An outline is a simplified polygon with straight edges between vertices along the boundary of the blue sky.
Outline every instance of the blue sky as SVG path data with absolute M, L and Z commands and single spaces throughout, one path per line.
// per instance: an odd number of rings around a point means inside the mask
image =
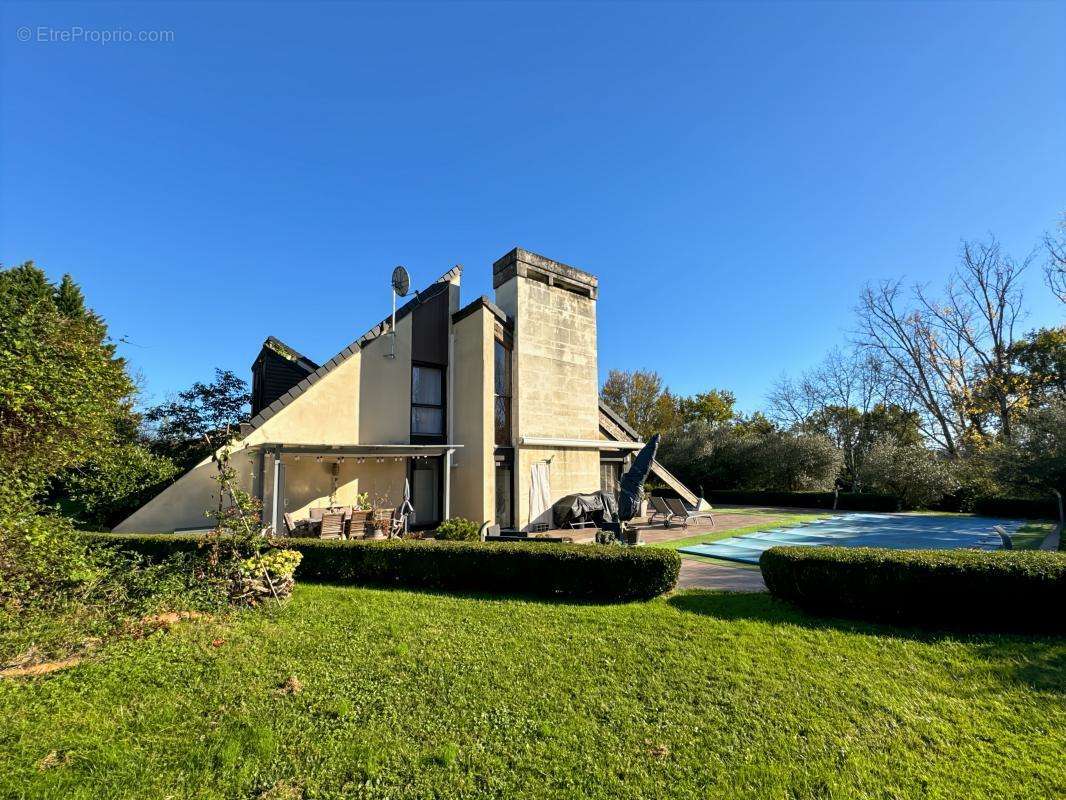
M 1066 4 L 443 4 L 7 4 L 0 11 L 0 260 L 9 265 L 33 258 L 53 276 L 72 272 L 143 378 L 145 402 L 154 402 L 223 366 L 245 374 L 263 339 L 272 333 L 313 358 L 325 360 L 387 313 L 390 269 L 404 263 L 419 287 L 462 262 L 465 302 L 491 290 L 491 262 L 517 244 L 593 272 L 602 279 L 599 319 L 601 378 L 608 368 L 654 368 L 680 393 L 716 386 L 735 390 L 743 409 L 758 408 L 775 377 L 810 366 L 848 334 L 857 295 L 864 282 L 897 275 L 940 283 L 955 263 L 960 240 L 996 233 L 1007 250 L 1023 257 L 1066 211 Z M 1061 323 L 1062 312 L 1033 271 L 1028 282 L 1032 325 Z M 115 31 L 172 31 L 171 42 L 84 42 Z M 58 39 L 80 26 L 82 41 Z

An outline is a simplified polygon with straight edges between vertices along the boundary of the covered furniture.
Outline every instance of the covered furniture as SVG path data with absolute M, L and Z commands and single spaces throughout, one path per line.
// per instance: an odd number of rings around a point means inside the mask
M 610 524 L 618 524 L 618 507 L 614 497 L 610 494 L 602 491 L 592 493 L 567 495 L 554 503 L 552 507 L 553 528 L 558 529 L 594 527 L 600 528 Z

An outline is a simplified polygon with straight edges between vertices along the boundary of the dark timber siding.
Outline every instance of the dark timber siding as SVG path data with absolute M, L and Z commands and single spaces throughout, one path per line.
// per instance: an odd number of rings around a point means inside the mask
M 252 417 L 276 400 L 309 374 L 309 371 L 296 362 L 285 358 L 265 346 L 252 366 Z
M 414 308 L 412 320 L 412 361 L 444 366 L 448 364 L 449 308 L 449 292 L 443 291 Z

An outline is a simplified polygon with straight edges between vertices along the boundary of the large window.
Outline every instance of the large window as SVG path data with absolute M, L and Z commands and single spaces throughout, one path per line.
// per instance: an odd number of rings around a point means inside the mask
M 411 434 L 416 435 L 442 435 L 444 431 L 444 403 L 443 370 L 438 367 L 414 365 L 412 369 L 411 424 Z
M 500 446 L 508 446 L 512 445 L 511 436 L 511 380 L 512 356 L 510 347 L 504 342 L 497 338 L 495 342 L 494 370 L 495 402 L 495 445 Z

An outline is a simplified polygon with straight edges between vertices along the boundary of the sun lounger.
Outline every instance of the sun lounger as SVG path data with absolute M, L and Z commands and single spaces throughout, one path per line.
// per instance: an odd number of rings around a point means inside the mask
M 664 498 L 665 503 L 672 515 L 667 520 L 667 526 L 672 519 L 679 518 L 681 519 L 683 527 L 687 527 L 690 521 L 696 521 L 702 519 L 710 520 L 711 525 L 714 526 L 714 518 L 712 514 L 706 512 L 692 511 L 688 509 L 680 498 Z
M 665 527 L 669 527 L 669 521 L 673 514 L 667 506 L 663 497 L 651 496 L 648 501 L 653 509 L 652 513 L 648 519 L 648 524 L 654 524 L 656 516 L 661 516 Z

